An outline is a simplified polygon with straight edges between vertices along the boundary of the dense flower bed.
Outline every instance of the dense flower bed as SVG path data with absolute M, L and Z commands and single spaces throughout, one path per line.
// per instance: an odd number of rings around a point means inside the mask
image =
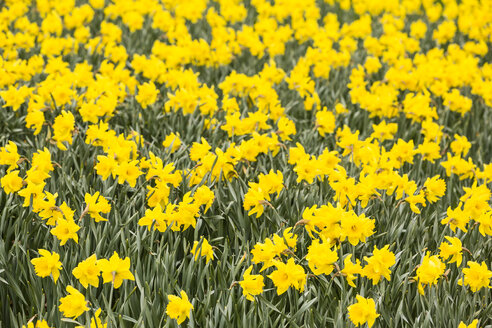
M 492 212 L 491 203 L 492 163 L 492 63 L 492 1 L 372 0 L 250 0 L 88 0 L 7 0 L 0 3 L 0 185 L 0 327 L 173 327 L 179 325 L 202 327 L 491 327 Z

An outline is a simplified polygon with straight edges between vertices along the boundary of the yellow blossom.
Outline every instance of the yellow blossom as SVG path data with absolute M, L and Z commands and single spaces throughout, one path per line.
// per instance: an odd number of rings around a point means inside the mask
M 370 298 L 365 298 L 359 295 L 356 296 L 357 302 L 353 304 L 348 307 L 348 313 L 349 317 L 353 324 L 358 326 L 367 323 L 368 327 L 372 327 L 376 319 L 380 315 L 376 311 L 375 304 L 374 300 Z
M 93 196 L 88 193 L 86 193 L 84 198 L 86 205 L 88 209 L 88 214 L 97 222 L 104 221 L 108 220 L 104 218 L 99 214 L 101 213 L 106 214 L 110 212 L 111 206 L 106 198 L 104 198 L 99 192 L 95 192 Z
M 209 244 L 207 239 L 202 237 L 201 242 L 197 241 L 194 241 L 194 244 L 192 249 L 191 252 L 194 256 L 195 261 L 197 260 L 199 256 L 206 257 L 206 263 L 208 263 L 210 259 L 211 260 L 212 260 L 214 255 L 212 246 Z
M 66 150 L 67 149 L 63 142 L 68 142 L 71 146 L 72 142 L 72 134 L 74 129 L 75 119 L 72 113 L 67 111 L 63 110 L 60 115 L 56 117 L 53 126 L 54 133 L 53 138 L 56 142 L 58 147 L 62 150 Z
M 390 274 L 391 272 L 389 268 L 395 264 L 395 256 L 392 252 L 388 250 L 389 245 L 385 245 L 382 249 L 378 249 L 375 245 L 374 248 L 372 257 L 364 257 L 364 259 L 367 263 L 362 270 L 362 274 L 373 281 L 373 285 L 378 283 L 382 277 L 386 278 L 389 282 L 391 279 Z
M 176 319 L 178 324 L 180 324 L 186 320 L 186 318 L 189 318 L 191 310 L 193 309 L 193 305 L 189 301 L 187 294 L 183 291 L 180 291 L 181 297 L 173 295 L 168 295 L 169 302 L 166 308 L 166 313 L 171 319 Z
M 22 328 L 53 328 L 48 325 L 47 321 L 43 320 L 37 320 L 35 325 L 32 321 L 27 324 L 27 326 L 23 325 Z
M 123 260 L 119 257 L 116 251 L 115 251 L 109 260 L 105 259 L 101 259 L 97 261 L 97 267 L 101 270 L 104 283 L 113 283 L 114 288 L 117 289 L 121 286 L 124 280 L 135 280 L 134 276 L 130 271 L 130 258 L 126 257 Z
M 304 271 L 303 267 L 295 263 L 293 258 L 289 258 L 289 260 L 285 263 L 275 260 L 274 264 L 278 269 L 274 271 L 268 276 L 272 281 L 277 288 L 277 294 L 280 295 L 284 293 L 289 287 L 293 287 L 297 289 L 301 292 L 303 291 L 306 283 L 306 279 L 307 275 Z
M 59 277 L 61 268 L 62 268 L 62 263 L 59 261 L 60 257 L 58 253 L 54 252 L 50 253 L 50 252 L 44 249 L 39 249 L 38 251 L 41 256 L 37 258 L 32 259 L 31 262 L 34 266 L 36 274 L 41 277 L 46 277 L 51 275 L 56 283 Z
M 490 285 L 490 279 L 492 276 L 492 271 L 488 270 L 487 266 L 484 261 L 480 264 L 474 261 L 467 261 L 468 268 L 463 269 L 464 278 L 457 281 L 459 285 L 469 286 L 472 292 L 476 292 L 482 288 L 492 288 Z
M 150 83 L 145 83 L 139 86 L 138 89 L 138 94 L 135 99 L 139 102 L 143 109 L 147 108 L 148 106 L 153 104 L 156 100 L 159 93 L 159 90 L 158 90 L 153 82 L 148 82 Z
M 460 322 L 460 323 L 458 327 L 459 328 L 477 328 L 478 326 L 478 319 L 473 320 L 469 325 L 467 325 L 463 322 Z
M 73 239 L 78 244 L 78 238 L 77 231 L 81 228 L 74 221 L 73 219 L 69 218 L 67 219 L 60 219 L 58 220 L 55 228 L 51 229 L 51 234 L 57 237 L 60 241 L 61 246 L 65 245 L 69 239 Z
M 338 256 L 336 251 L 332 249 L 330 242 L 324 242 L 320 243 L 316 238 L 308 248 L 308 252 L 306 256 L 309 266 L 313 273 L 317 275 L 324 274 L 328 275 L 333 271 L 334 267 L 334 263 L 338 260 Z
M 251 265 L 243 274 L 243 280 L 239 282 L 239 283 L 243 290 L 243 294 L 249 301 L 255 301 L 253 296 L 261 294 L 263 290 L 264 284 L 264 279 L 262 275 L 251 275 L 252 267 Z
M 440 251 L 439 256 L 445 260 L 451 257 L 449 263 L 455 262 L 457 266 L 460 266 L 462 261 L 462 244 L 459 238 L 454 237 L 444 236 L 449 243 L 442 242 L 439 247 Z
M 445 268 L 445 264 L 441 262 L 437 255 L 430 256 L 430 252 L 427 252 L 416 272 L 417 276 L 416 277 L 418 284 L 418 290 L 420 294 L 424 295 L 424 287 L 428 285 L 431 286 L 437 283 L 439 278 L 444 274 Z
M 59 308 L 60 312 L 62 312 L 65 317 L 69 317 L 76 318 L 82 314 L 89 309 L 87 306 L 87 302 L 83 294 L 70 285 L 66 287 L 66 291 L 70 294 L 65 297 L 61 298 Z
M 167 135 L 162 143 L 163 146 L 167 148 L 171 147 L 171 152 L 174 152 L 179 149 L 182 143 L 179 137 L 179 133 L 175 134 L 176 133 L 172 133 L 168 135 Z
M 95 253 L 88 258 L 86 260 L 82 261 L 72 270 L 72 274 L 77 278 L 82 285 L 86 288 L 90 285 L 97 287 L 99 286 L 99 279 L 100 269 L 97 265 L 97 261 Z
M 356 286 L 353 281 L 356 279 L 355 275 L 358 274 L 362 274 L 362 268 L 360 264 L 360 260 L 356 259 L 356 263 L 355 264 L 351 261 L 352 255 L 353 254 L 349 254 L 344 260 L 344 267 L 341 271 L 342 275 L 345 276 L 349 285 L 355 288 Z
M 11 171 L 2 177 L 0 180 L 1 185 L 5 192 L 8 194 L 19 191 L 22 188 L 23 184 L 23 180 L 19 175 L 18 176 L 19 172 L 18 170 L 13 170 L 15 171 Z

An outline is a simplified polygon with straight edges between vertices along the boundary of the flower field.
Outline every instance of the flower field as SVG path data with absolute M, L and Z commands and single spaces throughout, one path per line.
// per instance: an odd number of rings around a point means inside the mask
M 492 0 L 214 0 L 6 0 L 0 2 L 0 272 L 0 328 L 119 327 L 433 327 L 492 328 L 492 202 Z

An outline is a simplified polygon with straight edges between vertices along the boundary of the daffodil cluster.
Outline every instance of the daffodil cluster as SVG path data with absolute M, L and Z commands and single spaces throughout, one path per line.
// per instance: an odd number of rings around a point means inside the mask
M 400 297 L 425 297 L 431 289 L 443 297 L 445 283 L 473 297 L 490 287 L 490 238 L 492 234 L 490 131 L 492 99 L 492 3 L 486 0 L 423 0 L 250 0 L 118 0 L 5 0 L 0 5 L 0 177 L 2 213 L 0 223 L 0 264 L 15 261 L 5 277 L 20 276 L 0 297 L 14 309 L 2 313 L 29 328 L 46 328 L 61 316 L 49 306 L 59 301 L 58 312 L 68 321 L 85 315 L 85 326 L 106 328 L 110 317 L 147 326 L 168 324 L 167 319 L 202 327 L 212 314 L 204 305 L 217 301 L 215 316 L 269 316 L 258 310 L 265 306 L 281 317 L 274 325 L 293 325 L 305 313 L 281 302 L 293 315 L 283 314 L 268 300 L 297 297 L 305 303 L 317 291 L 336 290 L 337 315 L 346 324 L 374 326 L 380 316 L 388 316 L 386 290 Z M 489 306 L 481 306 L 468 318 L 452 319 L 461 327 L 476 327 L 481 322 L 475 316 L 490 316 Z M 402 317 L 408 325 L 420 325 L 420 319 Z M 144 313 L 143 307 L 161 307 Z

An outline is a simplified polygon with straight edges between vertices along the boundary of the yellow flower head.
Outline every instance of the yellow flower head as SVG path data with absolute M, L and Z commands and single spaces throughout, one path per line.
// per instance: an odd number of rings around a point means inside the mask
M 115 250 L 113 254 L 109 260 L 105 259 L 101 259 L 97 261 L 97 267 L 102 271 L 103 283 L 113 283 L 115 289 L 119 288 L 122 284 L 123 280 L 135 280 L 134 276 L 130 271 L 130 258 L 128 257 L 121 259 L 118 255 Z
M 194 256 L 196 262 L 199 256 L 206 257 L 206 263 L 208 263 L 210 259 L 211 260 L 212 260 L 214 255 L 212 246 L 209 244 L 207 239 L 206 238 L 202 238 L 201 242 L 197 241 L 195 241 L 192 249 L 191 252 Z
M 69 294 L 69 295 L 60 299 L 60 303 L 59 308 L 60 312 L 62 312 L 65 317 L 69 317 L 76 318 L 82 314 L 89 309 L 87 306 L 87 302 L 83 294 L 70 285 L 65 288 Z
M 50 253 L 50 252 L 44 249 L 39 249 L 38 251 L 41 256 L 37 258 L 32 259 L 31 262 L 34 266 L 36 274 L 41 277 L 46 277 L 52 274 L 53 280 L 54 278 L 55 284 L 59 277 L 61 268 L 62 268 L 62 263 L 59 261 L 60 257 L 58 253 L 54 252 Z
M 444 236 L 449 243 L 442 242 L 439 247 L 440 251 L 439 256 L 445 260 L 451 257 L 449 263 L 457 262 L 456 263 L 457 266 L 460 266 L 462 261 L 462 244 L 459 238 L 454 237 Z
M 98 162 L 94 167 L 98 175 L 101 176 L 102 180 L 106 180 L 111 174 L 113 177 L 113 179 L 116 175 L 116 170 L 118 166 L 117 162 L 116 161 L 113 157 L 109 156 L 102 155 L 98 155 L 97 158 Z
M 171 152 L 175 152 L 178 148 L 179 149 L 182 143 L 179 137 L 179 133 L 175 134 L 176 133 L 172 133 L 168 135 L 167 135 L 162 143 L 163 146 L 167 148 L 170 147 L 171 147 Z
M 447 217 L 441 220 L 441 224 L 449 224 L 452 231 L 455 232 L 457 227 L 464 232 L 468 232 L 466 226 L 470 220 L 470 214 L 462 209 L 461 210 L 462 203 L 460 203 L 458 207 L 454 210 L 450 207 L 448 207 L 447 212 Z
M 168 295 L 169 302 L 166 309 L 166 313 L 171 319 L 176 319 L 178 324 L 180 324 L 186 320 L 190 316 L 190 312 L 193 308 L 193 305 L 189 301 L 188 297 L 185 291 L 181 291 L 181 297 L 173 295 Z
M 445 194 L 446 188 L 446 184 L 444 180 L 442 179 L 437 175 L 431 178 L 427 178 L 424 184 L 425 196 L 427 200 L 429 203 L 433 203 L 440 199 Z
M 324 241 L 326 242 L 321 243 L 316 238 L 308 248 L 308 253 L 306 257 L 308 261 L 309 266 L 315 275 L 325 274 L 328 275 L 333 271 L 334 267 L 334 263 L 338 260 L 338 256 L 336 251 L 332 249 L 331 243 Z
M 471 144 L 466 137 L 467 136 L 461 136 L 457 134 L 454 135 L 454 140 L 451 144 L 451 149 L 454 154 L 458 156 L 463 156 L 467 155 L 468 152 L 471 147 Z
M 251 265 L 243 274 L 243 280 L 239 282 L 239 283 L 243 290 L 243 294 L 249 301 L 254 301 L 253 296 L 261 294 L 263 290 L 264 284 L 264 277 L 261 275 L 251 275 L 252 267 Z
M 48 325 L 47 321 L 43 320 L 38 320 L 35 325 L 33 322 L 29 322 L 27 325 L 27 327 L 24 325 L 23 324 L 22 328 L 53 328 Z
M 253 256 L 252 262 L 256 264 L 263 262 L 264 264 L 260 272 L 261 272 L 275 264 L 273 261 L 278 254 L 278 248 L 273 242 L 271 238 L 266 238 L 264 243 L 259 243 L 261 242 L 256 243 L 251 253 Z
M 72 270 L 72 274 L 77 278 L 82 285 L 86 288 L 90 285 L 97 287 L 99 286 L 99 279 L 100 269 L 97 265 L 97 260 L 95 254 L 94 254 L 78 264 L 77 267 Z
M 201 205 L 205 205 L 205 209 L 204 212 L 205 214 L 213 203 L 215 196 L 214 192 L 210 190 L 210 188 L 205 185 L 203 185 L 198 188 L 197 189 L 194 194 L 193 197 L 195 201 L 196 202 Z
M 383 277 L 390 281 L 391 280 L 390 275 L 391 272 L 389 268 L 395 264 L 395 256 L 392 252 L 388 250 L 389 245 L 385 245 L 382 249 L 378 249 L 374 245 L 373 255 L 370 257 L 364 257 L 364 259 L 367 263 L 362 270 L 362 274 L 368 278 L 372 279 L 373 285 L 377 284 L 382 277 Z
M 18 167 L 17 161 L 18 162 L 20 158 L 20 156 L 18 153 L 18 149 L 17 145 L 13 142 L 9 140 L 8 144 L 1 148 L 0 149 L 0 165 L 9 165 L 9 167 L 8 171 L 10 171 Z
M 135 187 L 137 179 L 143 173 L 138 167 L 138 160 L 132 161 L 126 161 L 121 163 L 114 169 L 114 173 L 118 176 L 118 184 L 123 184 L 126 180 L 131 187 Z
M 248 215 L 256 214 L 256 217 L 259 218 L 263 214 L 265 205 L 269 204 L 270 196 L 268 192 L 258 183 L 254 183 L 250 182 L 249 185 L 250 187 L 248 191 L 244 196 L 243 208 L 248 211 Z
M 459 285 L 463 285 L 469 286 L 472 291 L 476 292 L 482 288 L 492 288 L 488 285 L 490 284 L 490 279 L 492 276 L 492 271 L 488 270 L 487 266 L 484 261 L 480 264 L 474 261 L 467 261 L 468 268 L 463 268 L 464 280 L 460 279 L 458 282 Z
M 374 131 L 371 135 L 371 138 L 377 139 L 381 141 L 387 140 L 388 139 L 392 139 L 397 131 L 398 127 L 398 123 L 386 123 L 386 121 L 381 121 L 381 123 L 377 124 L 373 124 L 372 127 Z
M 368 327 L 372 327 L 376 319 L 379 315 L 376 311 L 375 304 L 374 300 L 370 298 L 365 298 L 359 295 L 356 295 L 357 303 L 353 304 L 348 307 L 348 313 L 349 317 L 353 324 L 358 326 L 367 323 Z
M 59 219 L 55 228 L 51 229 L 51 234 L 57 237 L 60 241 L 61 246 L 65 245 L 69 239 L 73 239 L 78 244 L 78 238 L 77 231 L 81 228 L 74 221 L 72 217 L 67 219 Z
M 11 171 L 1 178 L 0 181 L 2 187 L 7 194 L 8 194 L 19 191 L 22 188 L 23 184 L 23 180 L 19 175 L 18 176 L 19 172 L 18 170 L 13 170 L 15 171 Z
M 153 82 L 149 82 L 151 83 L 144 83 L 138 87 L 138 94 L 135 99 L 139 102 L 143 109 L 144 109 L 156 102 L 159 91 Z
M 358 215 L 351 210 L 342 216 L 340 225 L 342 230 L 341 241 L 344 241 L 346 238 L 354 246 L 361 242 L 365 242 L 366 238 L 374 234 L 375 223 L 374 219 L 367 218 L 364 214 Z
M 277 288 L 277 294 L 280 295 L 284 293 L 289 287 L 293 287 L 297 289 L 301 292 L 303 291 L 306 283 L 306 279 L 307 275 L 304 271 L 303 267 L 294 263 L 294 258 L 289 258 L 289 260 L 285 263 L 275 260 L 274 264 L 278 269 L 267 276 L 272 280 L 274 284 Z
M 428 251 L 417 270 L 416 274 L 417 274 L 416 278 L 418 282 L 418 289 L 420 294 L 424 295 L 424 285 L 430 285 L 437 284 L 439 278 L 444 274 L 445 270 L 445 264 L 441 261 L 437 255 L 430 256 L 430 252 Z
M 53 138 L 56 142 L 58 147 L 62 150 L 66 150 L 67 149 L 63 142 L 68 142 L 71 146 L 72 142 L 72 133 L 75 128 L 75 119 L 72 113 L 67 111 L 63 111 L 60 115 L 55 118 L 53 126 L 54 133 L 53 134 Z
M 483 237 L 484 236 L 487 235 L 492 236 L 492 210 L 487 210 L 489 211 L 484 211 L 479 217 L 474 220 L 480 224 L 479 228 L 479 231 Z
M 277 121 L 278 132 L 277 132 L 280 138 L 284 140 L 291 140 L 290 136 L 296 134 L 296 127 L 294 122 L 288 118 L 286 117 L 282 117 Z
M 5 103 L 3 108 L 8 107 L 12 107 L 12 111 L 17 111 L 31 93 L 32 88 L 30 88 L 24 85 L 17 89 L 14 85 L 10 85 L 8 89 L 3 91 L 0 91 L 0 95 Z
M 324 138 L 325 134 L 329 134 L 333 133 L 336 127 L 335 116 L 333 112 L 329 111 L 325 108 L 323 108 L 323 110 L 317 112 L 316 115 L 316 126 L 319 133 Z
M 204 157 L 211 149 L 211 147 L 206 140 L 202 137 L 201 139 L 201 143 L 194 142 L 190 150 L 190 159 L 194 161 L 198 161 Z
M 346 277 L 347 281 L 348 284 L 353 287 L 357 287 L 356 286 L 353 281 L 356 279 L 355 275 L 358 274 L 362 274 L 362 268 L 360 264 L 360 260 L 356 259 L 356 263 L 354 264 L 351 260 L 352 254 L 349 254 L 344 260 L 344 267 L 341 271 L 342 275 Z
M 168 217 L 159 203 L 152 209 L 146 209 L 144 217 L 140 218 L 138 222 L 139 226 L 147 226 L 149 232 L 152 226 L 154 230 L 158 230 L 163 233 L 168 227 L 167 221 Z
M 104 221 L 108 220 L 104 218 L 99 214 L 101 213 L 105 214 L 109 213 L 111 209 L 111 205 L 109 203 L 107 199 L 102 196 L 97 192 L 93 195 L 86 193 L 85 196 L 85 202 L 88 208 L 88 214 L 97 222 Z
M 467 325 L 463 322 L 460 322 L 460 323 L 458 327 L 459 328 L 477 328 L 478 326 L 478 319 L 473 320 L 469 325 Z

